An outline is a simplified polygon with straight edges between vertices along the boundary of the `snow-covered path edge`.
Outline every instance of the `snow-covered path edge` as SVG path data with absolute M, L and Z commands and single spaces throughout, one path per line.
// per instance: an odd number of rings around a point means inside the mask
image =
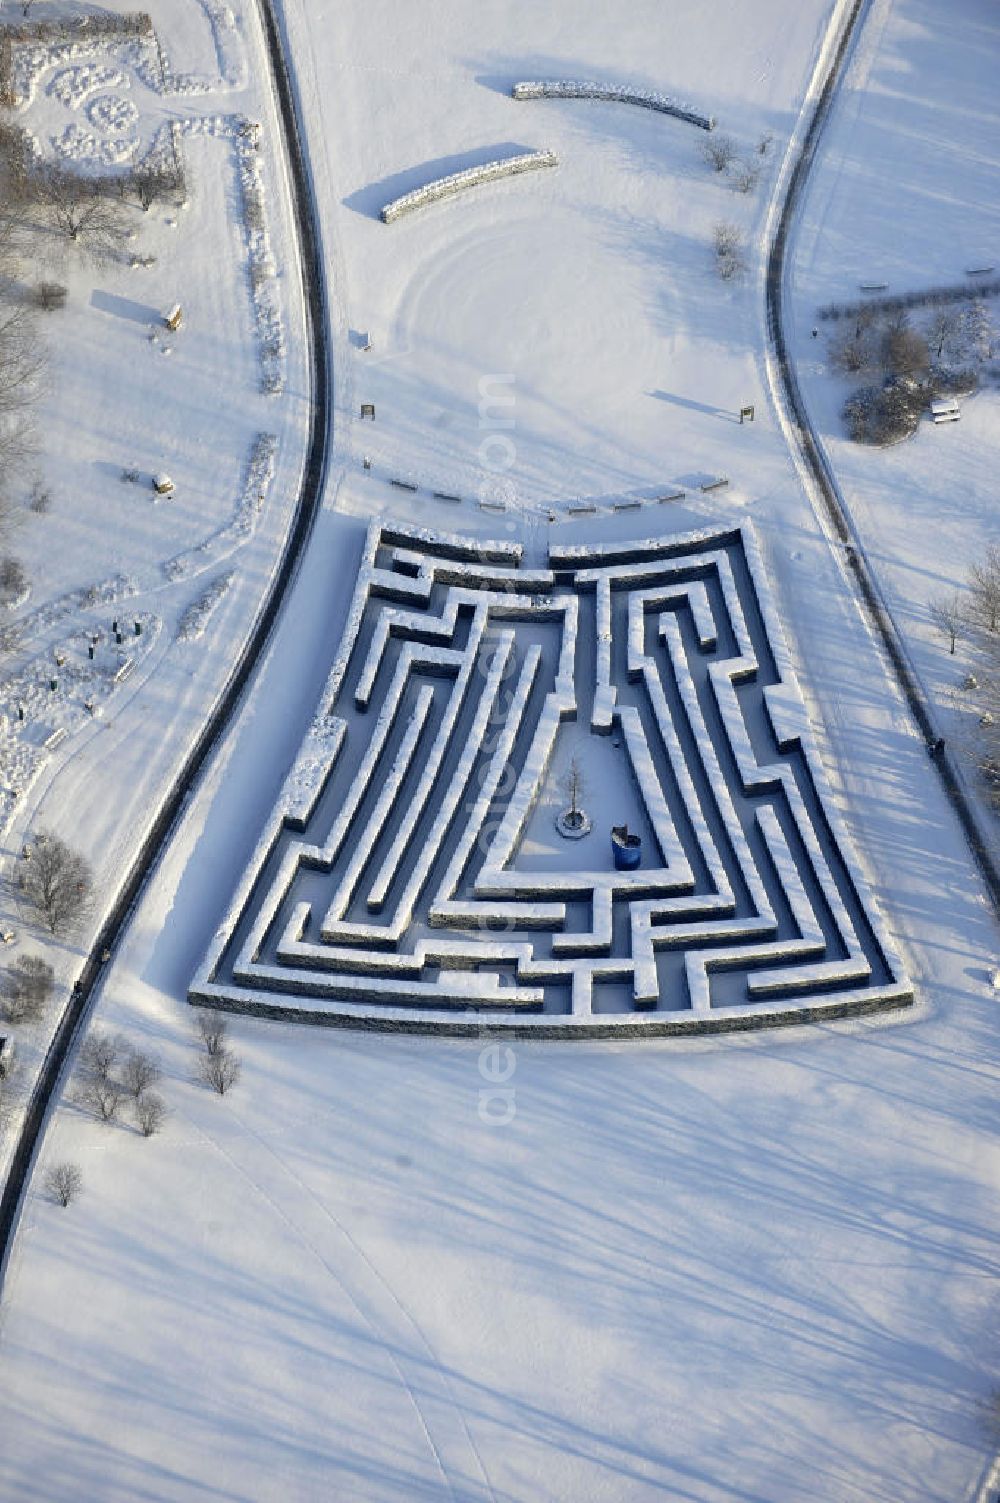
M 215 704 L 178 775 L 152 821 L 101 924 L 54 1031 L 32 1090 L 0 1195 L 0 1301 L 27 1187 L 48 1120 L 75 1046 L 90 1013 L 99 986 L 125 936 L 128 926 L 205 766 L 234 719 L 255 670 L 265 652 L 294 579 L 321 504 L 327 471 L 330 439 L 331 383 L 325 284 L 319 228 L 307 159 L 302 144 L 300 113 L 271 0 L 257 0 L 270 66 L 270 80 L 282 129 L 284 164 L 291 200 L 298 279 L 308 334 L 311 430 L 291 524 L 267 592 Z

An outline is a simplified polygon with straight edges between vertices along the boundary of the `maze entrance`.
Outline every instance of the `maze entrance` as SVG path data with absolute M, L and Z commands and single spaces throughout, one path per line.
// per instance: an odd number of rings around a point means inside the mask
M 266 1015 L 416 1031 L 614 1034 L 724 1030 L 904 1005 L 913 995 L 878 925 L 869 894 L 832 804 L 750 526 L 629 544 L 552 548 L 547 569 L 523 568 L 521 547 L 375 524 L 369 531 L 345 633 L 319 712 L 223 925 L 189 994 L 193 1002 Z M 571 751 L 587 769 L 590 834 L 561 842 L 548 811 L 553 783 Z M 641 839 L 639 865 L 619 870 L 612 856 L 611 827 L 625 822 Z

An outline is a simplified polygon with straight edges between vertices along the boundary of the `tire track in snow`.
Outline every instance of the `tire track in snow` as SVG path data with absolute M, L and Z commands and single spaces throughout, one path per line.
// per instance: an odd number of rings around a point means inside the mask
M 247 1120 L 238 1118 L 223 1143 L 220 1135 L 210 1135 L 192 1123 L 201 1138 L 227 1160 L 311 1253 L 341 1289 L 370 1330 L 395 1371 L 413 1407 L 450 1497 L 461 1503 L 497 1503 L 479 1451 L 474 1443 L 461 1405 L 433 1349 L 415 1318 L 345 1225 Z M 333 1227 L 349 1255 L 345 1261 L 334 1263 L 322 1249 L 326 1239 L 309 1228 L 320 1218 L 325 1228 Z M 260 1175 L 261 1152 L 272 1160 L 278 1174 L 264 1182 Z M 416 1340 L 427 1359 L 406 1353 Z M 291 1181 L 296 1189 L 282 1195 L 282 1181 Z

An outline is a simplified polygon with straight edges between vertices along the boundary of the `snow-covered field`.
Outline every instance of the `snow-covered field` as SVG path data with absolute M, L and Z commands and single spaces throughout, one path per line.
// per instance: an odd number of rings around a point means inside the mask
M 756 288 L 724 288 L 712 270 L 711 227 L 722 219 L 756 230 L 830 7 L 814 0 L 790 8 L 679 4 L 666 20 L 655 4 L 567 19 L 561 8 L 522 3 L 446 4 L 418 23 L 387 0 L 369 6 L 340 8 L 334 23 L 316 32 L 307 11 L 290 6 L 288 23 L 305 110 L 315 127 L 310 152 L 325 207 L 324 227 L 338 328 L 336 442 L 346 461 L 357 465 L 365 453 L 388 470 L 469 495 L 510 481 L 527 504 L 606 495 L 729 474 L 733 485 L 765 492 L 773 431 L 761 404 Z M 510 98 L 514 81 L 534 77 L 594 78 L 678 95 L 718 121 L 751 159 L 763 135 L 774 133 L 756 194 L 743 197 L 701 161 L 704 132 L 677 120 L 628 105 Z M 385 202 L 446 173 L 529 148 L 555 150 L 559 167 L 466 193 L 386 226 L 378 217 Z M 515 460 L 509 467 L 499 446 L 482 461 L 481 378 L 512 376 Z M 739 406 L 757 401 L 759 420 L 753 431 L 737 431 Z M 365 400 L 377 407 L 374 426 L 358 417 Z
M 967 665 L 950 657 L 948 640 L 933 628 L 929 607 L 964 586 L 969 567 L 996 541 L 996 477 L 1000 468 L 1000 395 L 995 358 L 975 396 L 961 402 L 961 421 L 938 427 L 924 419 L 913 438 L 887 450 L 869 450 L 846 439 L 838 411 L 854 383 L 829 373 L 824 355 L 829 324 L 812 340 L 818 308 L 832 301 L 856 301 L 860 284 L 886 284 L 889 296 L 942 284 L 977 283 L 967 269 L 1000 264 L 1000 105 L 994 81 L 1000 60 L 1000 28 L 994 8 L 969 0 L 949 6 L 946 19 L 930 0 L 875 0 L 808 188 L 795 250 L 790 345 L 797 353 L 801 383 L 844 493 L 919 673 L 938 705 L 946 734 L 960 736 L 967 752 L 972 736 L 963 724 L 977 708 L 975 695 L 963 696 L 965 715 L 953 703 Z M 995 353 L 1000 353 L 1000 300 L 991 298 Z
M 244 1078 L 223 1101 L 192 1081 L 197 1057 L 183 991 L 274 794 L 288 736 L 313 714 L 303 682 L 327 660 L 329 631 L 314 602 L 342 577 L 336 559 L 359 533 L 327 513 L 256 700 L 187 820 L 97 1009 L 96 1022 L 162 1054 L 172 1117 L 161 1135 L 145 1142 L 129 1126 L 99 1126 L 66 1100 L 45 1146 L 44 1163 L 72 1156 L 84 1168 L 85 1194 L 66 1212 L 33 1193 L 9 1280 L 3 1328 L 9 1437 L 0 1462 L 0 1489 L 22 1496 L 184 1499 L 213 1489 L 226 1498 L 586 1498 L 799 1499 L 806 1484 L 840 1500 L 965 1497 L 990 1448 L 982 1411 L 995 1380 L 997 1154 L 991 1126 L 1000 1060 L 989 975 L 995 931 L 968 878 L 967 857 L 905 737 L 895 748 L 868 689 L 830 677 L 847 719 L 837 744 L 864 769 L 864 745 L 878 737 L 889 751 L 852 790 L 882 868 L 894 871 L 892 921 L 909 935 L 923 1003 L 906 1022 L 841 1026 L 713 1044 L 614 1046 L 517 1044 L 512 1078 L 497 1087 L 479 1042 L 405 1041 L 233 1022 Z M 890 751 L 910 805 L 891 795 Z
M 429 14 L 382 0 L 315 16 L 291 0 L 285 10 L 328 258 L 336 372 L 336 464 L 330 497 L 261 677 L 164 860 L 98 999 L 94 1022 L 161 1053 L 170 1120 L 153 1140 L 84 1115 L 68 1082 L 40 1161 L 77 1160 L 85 1192 L 66 1212 L 32 1188 L 0 1311 L 4 1414 L 0 1494 L 35 1499 L 488 1499 L 884 1500 L 973 1498 L 996 1441 L 986 1414 L 997 1380 L 997 1222 L 995 924 L 919 738 L 891 686 L 786 452 L 763 378 L 760 257 L 767 201 L 831 17 L 828 3 L 678 5 L 668 25 L 652 3 L 621 14 L 453 0 Z M 517 1044 L 506 1081 L 484 1041 L 402 1040 L 233 1021 L 243 1079 L 224 1100 L 198 1085 L 187 987 L 225 910 L 313 714 L 347 611 L 366 521 L 374 514 L 512 537 L 522 519 L 477 510 L 477 491 L 510 483 L 509 499 L 537 508 L 725 474 L 729 489 L 655 509 L 665 528 L 753 516 L 836 796 L 891 936 L 918 987 L 918 1007 L 904 1018 L 726 1040 L 642 1045 Z M 531 77 L 596 78 L 683 96 L 749 145 L 775 135 L 756 195 L 740 196 L 704 168 L 693 127 L 626 106 L 508 98 L 510 82 Z M 874 8 L 854 86 L 901 33 L 929 60 L 951 45 L 964 98 L 986 77 L 983 8 L 965 0 L 950 18 L 917 0 Z M 381 204 L 423 182 L 515 149 L 548 148 L 561 163 L 382 225 Z M 713 277 L 710 226 L 727 217 L 751 233 L 751 273 L 728 291 Z M 646 535 L 646 511 L 553 523 L 552 540 Z M 515 428 L 482 427 L 480 378 L 513 374 Z M 959 424 L 928 436 L 971 446 L 980 411 L 984 453 L 996 438 L 995 396 L 980 395 Z M 799 286 L 800 335 L 816 301 L 839 293 L 847 261 L 829 248 L 828 271 Z M 76 758 L 51 796 L 81 798 L 94 779 Z M 481 451 L 486 432 L 510 435 L 515 459 L 500 468 Z M 903 522 L 885 516 L 884 548 L 916 547 Z M 116 849 L 105 795 L 94 849 Z M 547 539 L 536 514 L 523 530 L 533 560 Z M 136 766 L 154 742 L 120 725 Z M 920 505 L 924 477 L 900 470 L 896 484 Z M 387 474 L 413 476 L 426 488 L 411 496 L 383 483 Z M 101 390 L 118 390 L 125 354 L 119 351 Z M 430 499 L 434 487 L 466 496 L 458 506 Z M 758 406 L 753 426 L 735 421 L 744 401 Z M 851 159 L 831 132 L 833 170 Z M 903 448 L 863 464 L 906 464 Z M 939 550 L 926 527 L 922 568 Z
M 150 135 L 173 123 L 179 130 L 189 198 L 181 209 L 169 201 L 133 215 L 135 237 L 119 259 L 97 265 L 36 235 L 26 265 L 26 280 L 53 278 L 69 288 L 65 310 L 38 315 L 50 356 L 45 393 L 36 414 L 41 441 L 35 471 L 21 482 L 26 501 L 35 482 L 51 497 L 46 511 L 25 508 L 11 546 L 30 578 L 30 595 L 3 616 L 21 632 L 20 647 L 4 661 L 4 716 L 0 719 L 1 815 L 4 856 L 14 858 L 29 830 L 53 828 L 91 859 L 98 879 L 97 924 L 189 745 L 220 692 L 269 582 L 295 500 L 308 414 L 301 311 L 280 140 L 267 86 L 238 62 L 261 47 L 252 10 L 238 30 L 222 21 L 223 51 L 201 5 L 153 9 L 165 58 L 204 71 L 201 93 L 173 92 L 174 73 L 147 88 L 129 52 L 111 45 L 67 61 L 38 52 L 34 88 L 13 116 L 50 156 L 59 118 L 74 119 L 65 75 L 74 68 L 90 101 L 115 98 L 109 77 L 123 78 L 138 112 L 136 153 Z M 279 253 L 270 291 L 279 296 L 289 330 L 286 390 L 262 392 L 261 331 L 247 270 L 252 249 L 239 211 L 238 123 L 246 117 L 261 121 L 259 158 L 270 238 Z M 19 1068 L 7 1100 L 23 1100 L 52 1023 L 48 1018 L 18 1031 Z M 48 948 L 63 986 L 77 973 L 87 932 Z M 7 893 L 0 901 L 5 927 L 20 933 L 17 953 L 41 948 Z M 159 499 L 151 487 L 154 474 L 169 474 L 176 489 Z M 164 315 L 179 301 L 184 319 L 175 335 L 164 328 Z M 9 7 L 0 20 L 20 20 L 20 7 Z M 0 1133 L 0 1163 L 11 1146 Z

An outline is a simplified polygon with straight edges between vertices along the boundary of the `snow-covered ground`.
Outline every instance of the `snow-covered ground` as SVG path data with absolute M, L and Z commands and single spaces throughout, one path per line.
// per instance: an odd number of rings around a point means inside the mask
M 39 1499 L 500 1499 L 891 1500 L 971 1498 L 995 1442 L 984 1412 L 997 1382 L 997 1224 L 995 924 L 919 738 L 891 686 L 797 477 L 764 396 L 759 260 L 744 285 L 726 291 L 711 271 L 710 225 L 731 217 L 760 239 L 769 191 L 831 16 L 827 3 L 679 5 L 667 24 L 652 3 L 621 14 L 454 0 L 429 14 L 385 0 L 337 7 L 322 24 L 294 0 L 286 9 L 329 261 L 340 471 L 262 676 L 162 865 L 96 1006 L 95 1022 L 161 1052 L 171 1119 L 153 1140 L 85 1117 L 68 1086 L 41 1156 L 80 1162 L 85 1193 L 65 1212 L 33 1187 L 7 1282 L 0 1324 L 4 1413 L 0 1493 Z M 466 495 L 507 480 L 528 506 L 729 473 L 730 489 L 656 509 L 666 528 L 753 514 L 837 798 L 920 999 L 907 1018 L 726 1041 L 641 1046 L 521 1044 L 497 1098 L 481 1046 L 232 1023 L 244 1077 L 221 1101 L 192 1080 L 197 1058 L 185 994 L 309 724 L 347 613 L 365 522 L 372 513 L 508 536 L 518 521 L 386 487 L 386 472 Z M 626 106 L 508 99 L 515 77 L 604 78 L 686 97 L 751 146 L 765 129 L 775 136 L 758 194 L 748 200 L 706 173 L 694 129 Z M 376 215 L 387 197 L 511 148 L 555 148 L 562 165 L 382 225 Z M 481 454 L 480 377 L 514 374 L 515 414 L 513 466 L 497 470 Z M 931 53 L 983 13 L 968 0 L 958 21 L 915 0 L 896 0 L 887 17 Z M 644 535 L 649 512 L 553 523 L 552 538 Z M 982 34 L 967 46 L 963 88 L 985 77 Z M 533 518 L 525 536 L 540 554 L 545 523 Z M 743 401 L 758 404 L 753 426 L 734 421 Z M 807 303 L 839 292 L 831 272 Z M 357 419 L 360 401 L 376 402 L 375 425 Z
M 85 1193 L 66 1213 L 33 1192 L 9 1280 L 3 1324 L 7 1412 L 0 1489 L 28 1497 L 187 1498 L 207 1489 L 235 1499 L 350 1497 L 799 1499 L 807 1486 L 848 1503 L 899 1497 L 941 1500 L 966 1496 L 990 1447 L 982 1411 L 995 1381 L 997 1155 L 991 1124 L 1000 1060 L 990 975 L 994 924 L 968 879 L 968 861 L 911 737 L 894 743 L 879 694 L 836 669 L 836 655 L 857 661 L 857 627 L 846 620 L 825 667 L 845 715 L 835 746 L 860 769 L 851 792 L 882 870 L 894 872 L 892 918 L 909 935 L 923 1000 L 915 1018 L 723 1042 L 635 1048 L 517 1044 L 512 1077 L 496 1087 L 479 1042 L 405 1041 L 233 1022 L 244 1078 L 223 1101 L 192 1082 L 197 1056 L 183 991 L 279 783 L 288 738 L 307 724 L 330 637 L 315 602 L 344 579 L 337 560 L 361 537 L 346 519 L 327 513 L 256 697 L 164 865 L 98 1007 L 96 1021 L 163 1055 L 171 1120 L 158 1138 L 92 1122 L 66 1098 L 45 1147 L 43 1164 L 71 1156 L 84 1167 Z
M 790 8 L 679 4 L 666 20 L 655 3 L 579 16 L 523 3 L 445 4 L 429 23 L 382 0 L 370 7 L 345 6 L 319 31 L 304 8 L 289 6 L 289 30 L 311 135 L 339 333 L 336 389 L 338 450 L 356 465 L 365 453 L 392 472 L 468 494 L 510 481 L 524 502 L 567 501 L 729 474 L 733 484 L 760 491 L 774 433 L 761 410 L 756 288 L 724 288 L 714 273 L 710 230 L 719 219 L 758 228 L 774 172 L 830 8 L 814 0 Z M 515 80 L 534 77 L 595 78 L 678 95 L 717 120 L 750 159 L 764 134 L 774 133 L 756 194 L 744 197 L 703 163 L 704 131 L 634 106 L 567 100 L 514 101 L 509 92 Z M 553 149 L 560 165 L 438 203 L 386 226 L 378 216 L 389 199 L 451 171 L 527 149 Z M 492 376 L 511 377 L 513 464 L 498 445 L 482 459 L 481 380 Z M 738 432 L 738 409 L 756 401 L 758 425 Z M 361 402 L 376 404 L 375 424 L 359 419 Z
M 136 155 L 154 132 L 176 125 L 188 184 L 187 204 L 161 203 L 131 218 L 136 235 L 121 258 L 96 265 L 35 235 L 25 265 L 25 281 L 47 278 L 68 286 L 66 308 L 38 316 L 50 356 L 45 393 L 36 413 L 40 441 L 36 474 L 23 478 L 23 500 L 36 482 L 51 498 L 44 512 L 25 507 L 11 546 L 31 581 L 29 597 L 2 615 L 21 632 L 20 646 L 4 662 L 4 714 L 0 721 L 0 826 L 5 857 L 13 860 L 30 830 L 52 828 L 86 854 L 97 872 L 96 925 L 197 731 L 217 698 L 270 580 L 297 493 L 308 413 L 301 310 L 280 139 L 265 77 L 247 81 L 246 50 L 258 56 L 261 43 L 253 10 L 237 25 L 220 7 L 214 29 L 201 5 L 152 11 L 169 72 L 145 85 L 132 52 L 114 43 L 66 60 L 39 50 L 33 88 L 11 118 L 33 134 L 43 155 L 74 114 L 66 74 L 77 70 L 77 92 L 91 103 L 125 93 L 137 107 Z M 251 295 L 248 259 L 259 243 L 245 231 L 240 208 L 240 159 L 251 149 L 238 124 L 249 117 L 260 122 L 259 170 L 275 264 L 268 291 L 280 301 L 288 331 L 285 391 L 262 392 L 261 323 Z M 18 1074 L 7 1090 L 7 1101 L 23 1101 L 51 1026 L 51 1016 L 17 1030 Z M 64 989 L 78 969 L 88 934 L 45 947 Z M 4 926 L 19 934 L 17 953 L 43 949 L 7 893 L 0 900 Z M 184 66 L 203 70 L 201 93 L 178 91 L 176 73 Z M 179 301 L 184 319 L 175 335 L 164 327 L 164 315 Z M 156 497 L 151 478 L 165 472 L 175 483 L 170 496 Z M 20 21 L 20 7 L 7 7 L 0 19 Z M 0 1164 L 13 1139 L 0 1131 Z
M 993 9 L 974 0 L 958 0 L 944 13 L 928 0 L 874 0 L 806 194 L 795 249 L 790 347 L 796 352 L 800 381 L 842 488 L 920 675 L 938 704 L 945 732 L 971 740 L 953 701 L 966 667 L 963 653 L 951 658 L 947 638 L 933 628 L 929 606 L 963 587 L 970 567 L 996 539 L 996 477 L 1000 468 L 1000 393 L 994 361 L 976 395 L 961 402 L 961 421 L 939 427 L 924 419 L 913 438 L 886 450 L 870 450 L 844 437 L 838 410 L 857 382 L 830 374 L 826 359 L 827 336 L 836 327 L 817 320 L 819 306 L 859 299 L 859 284 L 886 284 L 889 296 L 943 284 L 976 284 L 967 269 L 1000 264 L 1000 102 L 994 83 L 1000 63 L 1000 25 Z M 1000 353 L 1000 299 L 989 304 Z M 965 697 L 967 711 L 977 710 L 975 695 Z

